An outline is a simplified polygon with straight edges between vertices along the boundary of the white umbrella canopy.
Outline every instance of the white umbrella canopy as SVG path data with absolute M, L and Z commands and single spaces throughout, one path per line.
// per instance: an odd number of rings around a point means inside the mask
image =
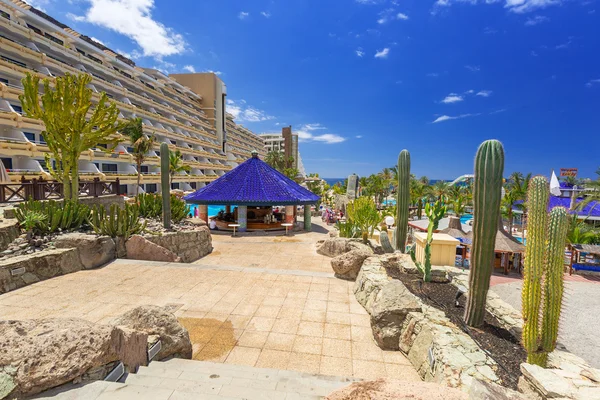
M 550 190 L 551 194 L 555 196 L 559 196 L 561 195 L 560 184 L 558 179 L 553 169 L 550 182 Z
M 0 164 L 0 183 L 11 183 L 11 179 L 6 170 L 3 163 L 1 161 Z

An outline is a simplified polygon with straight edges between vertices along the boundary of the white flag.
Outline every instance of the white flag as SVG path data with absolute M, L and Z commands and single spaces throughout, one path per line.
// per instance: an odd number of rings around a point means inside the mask
M 558 179 L 554 171 L 552 171 L 552 174 L 550 182 L 550 193 L 555 196 L 559 196 L 561 195 L 560 184 Z

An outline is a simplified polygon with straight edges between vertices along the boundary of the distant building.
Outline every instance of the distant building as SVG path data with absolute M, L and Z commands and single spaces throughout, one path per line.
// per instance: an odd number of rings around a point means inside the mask
M 301 176 L 306 177 L 306 172 L 299 152 L 298 135 L 292 132 L 292 126 L 287 127 L 283 127 L 281 133 L 264 133 L 259 135 L 264 141 L 264 147 L 267 152 L 276 151 L 284 153 L 286 158 L 292 157 L 294 161 L 293 163 L 293 167 L 299 170 Z

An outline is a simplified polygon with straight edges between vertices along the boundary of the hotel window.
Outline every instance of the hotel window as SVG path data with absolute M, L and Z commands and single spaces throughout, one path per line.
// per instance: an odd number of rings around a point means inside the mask
M 22 114 L 22 107 L 18 105 L 15 105 L 11 104 L 11 108 L 16 112 L 20 114 Z
M 2 82 L 4 84 L 8 85 L 9 83 L 8 79 L 2 78 L 0 78 L 0 82 Z
M 64 45 L 64 42 L 61 40 L 47 33 L 44 33 L 44 36 L 50 40 L 58 44 L 63 45 Z
M 127 194 L 128 190 L 127 192 L 127 185 L 125 184 L 121 185 L 119 185 L 119 192 L 122 194 Z
M 34 26 L 29 24 L 30 23 L 27 23 L 27 27 L 34 31 L 36 33 L 43 36 L 43 35 L 42 31 L 38 28 Z
M 148 173 L 149 171 L 149 167 L 147 166 L 143 166 L 142 164 L 140 171 L 142 173 Z
M 146 184 L 145 187 L 145 191 L 148 193 L 156 193 L 157 191 L 157 184 Z
M 179 189 L 180 184 L 178 183 L 172 183 L 171 185 L 171 189 L 174 190 Z
M 116 173 L 118 169 L 117 166 L 117 164 L 109 164 L 103 163 L 102 166 L 102 172 L 107 172 Z
M 9 20 L 11 19 L 10 14 L 9 14 L 6 12 L 2 10 L 0 10 L 0 16 L 1 16 Z
M 19 66 L 23 68 L 26 68 L 27 66 L 26 64 L 20 61 L 15 60 L 11 58 L 1 55 L 0 58 L 6 61 Z
M 0 160 L 4 166 L 6 170 L 12 170 L 13 167 L 12 160 L 11 158 L 0 158 Z
M 30 132 L 23 132 L 24 136 L 31 142 L 35 142 L 35 134 Z
M 195 182 L 191 182 L 190 185 L 192 189 L 196 189 L 197 187 L 197 183 Z
M 170 140 L 170 143 L 175 145 L 178 143 L 174 140 Z

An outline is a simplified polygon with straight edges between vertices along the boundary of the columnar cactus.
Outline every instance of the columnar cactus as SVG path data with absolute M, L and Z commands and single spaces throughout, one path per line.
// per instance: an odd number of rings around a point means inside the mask
M 537 176 L 532 178 L 529 184 L 527 204 L 528 208 L 528 231 L 523 275 L 522 306 L 524 325 L 522 335 L 522 342 L 528 354 L 528 362 L 545 367 L 547 360 L 548 354 L 554 350 L 556 343 L 563 291 L 563 267 L 564 249 L 568 228 L 568 213 L 565 207 L 555 207 L 548 218 L 547 211 L 549 199 L 549 185 L 545 177 Z M 542 297 L 544 301 L 542 306 Z
M 163 223 L 165 229 L 169 229 L 171 224 L 170 192 L 170 185 L 169 180 L 170 172 L 169 165 L 170 151 L 168 146 L 166 143 L 162 143 L 160 147 L 161 165 L 161 185 L 163 208 Z
M 483 325 L 485 313 L 486 300 L 493 268 L 495 240 L 498 229 L 498 223 L 500 216 L 500 207 L 504 165 L 504 152 L 502 144 L 496 140 L 487 140 L 480 145 L 476 155 L 474 169 L 473 206 L 474 210 L 473 229 L 473 240 L 471 254 L 471 264 L 469 278 L 469 291 L 464 318 L 467 325 L 474 327 L 479 327 Z
M 405 254 L 406 244 L 406 240 L 408 228 L 408 219 L 410 196 L 410 153 L 405 149 L 399 153 L 397 169 L 398 169 L 397 207 L 397 215 L 396 222 L 395 243 L 396 249 Z
M 425 207 L 425 211 L 429 221 L 425 246 L 424 251 L 424 264 L 416 260 L 415 245 L 411 246 L 410 255 L 418 270 L 423 276 L 423 282 L 431 282 L 431 245 L 433 241 L 433 234 L 438 229 L 439 223 L 446 213 L 447 207 L 443 205 L 441 200 L 437 200 L 433 205 L 427 203 Z

